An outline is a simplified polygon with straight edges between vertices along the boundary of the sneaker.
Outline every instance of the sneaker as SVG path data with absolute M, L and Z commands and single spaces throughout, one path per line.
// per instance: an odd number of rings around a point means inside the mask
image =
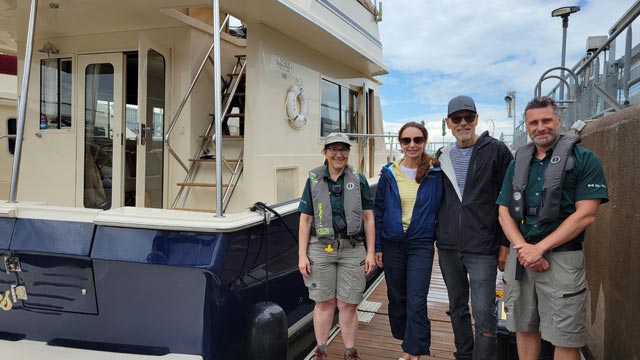
M 345 352 L 344 356 L 344 360 L 360 360 L 362 359 L 358 356 L 357 351 L 355 348 L 353 351 L 349 352 Z
M 313 355 L 312 355 L 311 359 L 320 360 L 327 360 L 328 358 L 326 351 L 324 351 L 320 350 L 322 349 L 316 348 Z

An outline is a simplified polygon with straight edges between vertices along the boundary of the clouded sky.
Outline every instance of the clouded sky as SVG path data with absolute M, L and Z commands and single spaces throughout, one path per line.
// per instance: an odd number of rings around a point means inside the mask
M 395 132 L 407 121 L 425 121 L 432 141 L 442 141 L 441 119 L 445 116 L 448 100 L 461 93 L 475 98 L 480 118 L 477 131 L 494 130 L 489 118 L 495 123 L 495 136 L 499 137 L 502 131 L 510 142 L 514 121 L 507 118 L 504 97 L 507 91 L 516 90 L 517 113 L 519 120 L 527 102 L 533 95 L 533 88 L 544 71 L 561 63 L 562 33 L 561 18 L 551 18 L 551 11 L 562 6 L 580 5 L 581 11 L 570 16 L 568 29 L 566 66 L 572 68 L 585 54 L 587 36 L 607 35 L 610 28 L 633 4 L 634 0 L 579 0 L 573 1 L 521 0 L 383 0 L 383 19 L 380 25 L 385 61 L 391 73 L 382 77 L 384 84 L 381 88 L 383 116 L 386 131 Z M 554 79 L 543 82 L 543 95 L 556 85 Z M 617 57 L 621 56 L 624 46 L 624 35 L 617 41 Z M 448 133 L 445 141 L 452 141 L 453 137 Z M 634 34 L 640 34 L 639 29 L 634 25 Z

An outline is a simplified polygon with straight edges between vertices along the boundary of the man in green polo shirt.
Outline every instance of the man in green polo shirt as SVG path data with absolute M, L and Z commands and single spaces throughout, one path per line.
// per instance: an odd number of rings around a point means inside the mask
M 533 142 L 519 149 L 515 159 L 508 167 L 501 192 L 498 199 L 500 223 L 511 245 L 504 277 L 506 294 L 507 324 L 508 330 L 516 332 L 519 359 L 523 360 L 540 358 L 541 337 L 555 345 L 554 360 L 580 359 L 579 349 L 586 344 L 586 281 L 582 243 L 586 228 L 594 222 L 599 205 L 608 201 L 608 194 L 604 174 L 598 158 L 589 150 L 574 145 L 576 139 L 566 135 L 558 135 L 561 121 L 555 101 L 547 97 L 538 97 L 529 102 L 525 110 L 526 129 Z

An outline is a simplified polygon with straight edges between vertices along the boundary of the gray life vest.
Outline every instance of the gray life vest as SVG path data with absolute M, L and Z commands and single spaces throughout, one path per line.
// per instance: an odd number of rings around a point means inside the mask
M 531 160 L 536 150 L 535 143 L 530 143 L 516 150 L 514 172 L 512 183 L 512 196 L 510 200 L 509 210 L 510 214 L 518 224 L 524 223 L 525 217 L 535 215 L 539 222 L 550 222 L 560 217 L 560 206 L 562 198 L 562 187 L 566 171 L 572 170 L 575 166 L 575 159 L 572 155 L 572 151 L 575 145 L 581 141 L 580 136 L 570 135 L 561 135 L 554 148 L 550 162 L 546 170 L 542 193 L 542 200 L 539 206 L 530 208 L 526 202 L 526 190 L 528 182 Z
M 321 242 L 332 242 L 335 237 L 329 187 L 324 175 L 326 167 L 322 166 L 310 171 L 309 175 L 313 205 L 315 225 L 315 231 L 317 236 Z M 361 233 L 363 229 L 360 181 L 357 171 L 353 169 L 350 165 L 347 165 L 344 171 L 344 188 L 342 191 L 344 195 L 344 212 L 348 236 L 353 236 Z

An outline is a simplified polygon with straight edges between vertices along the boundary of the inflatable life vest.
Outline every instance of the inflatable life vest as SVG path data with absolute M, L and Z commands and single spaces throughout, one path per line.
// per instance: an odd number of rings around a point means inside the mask
M 518 224 L 523 223 L 526 216 L 537 216 L 539 222 L 550 222 L 560 217 L 560 205 L 562 197 L 562 187 L 566 171 L 572 170 L 575 166 L 575 158 L 571 155 L 575 145 L 581 141 L 580 136 L 570 135 L 561 135 L 554 148 L 550 162 L 546 170 L 542 193 L 542 200 L 540 206 L 528 207 L 526 200 L 526 191 L 531 161 L 536 149 L 534 142 L 521 147 L 516 153 L 513 179 L 512 184 L 512 195 L 510 200 L 509 209 L 510 214 Z

